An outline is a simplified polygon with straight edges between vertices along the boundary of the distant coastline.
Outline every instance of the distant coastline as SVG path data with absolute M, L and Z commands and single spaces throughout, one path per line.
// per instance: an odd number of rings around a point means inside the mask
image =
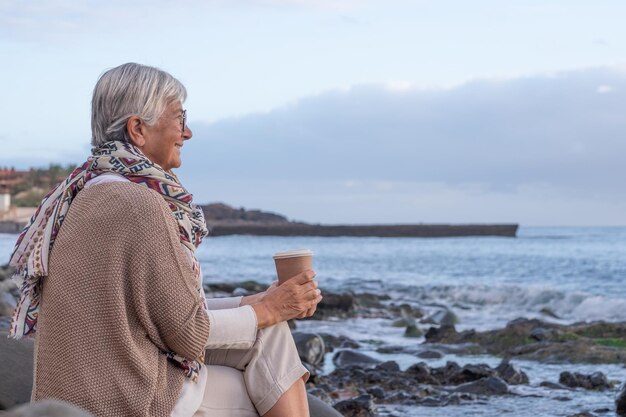
M 310 236 L 333 237 L 345 236 L 352 237 L 421 237 L 426 238 L 449 237 L 484 236 L 516 237 L 519 224 L 373 224 L 351 225 L 332 225 L 314 224 L 291 221 L 284 216 L 274 213 L 257 210 L 247 210 L 243 208 L 234 208 L 222 203 L 215 203 L 202 206 L 211 236 L 242 235 L 271 236 Z M 26 218 L 23 214 L 19 220 L 11 219 L 0 220 L 0 233 L 19 233 L 26 224 L 30 214 Z M 22 211 L 29 210 L 23 207 Z

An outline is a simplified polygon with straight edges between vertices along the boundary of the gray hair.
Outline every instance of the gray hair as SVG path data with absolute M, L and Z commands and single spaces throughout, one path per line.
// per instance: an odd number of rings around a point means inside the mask
M 157 68 L 133 63 L 127 63 L 111 69 L 102 74 L 95 86 L 93 94 L 91 123 L 92 133 L 92 146 L 97 147 L 109 141 L 119 141 L 128 142 L 129 138 L 126 125 L 129 118 L 136 115 L 150 125 L 154 125 L 168 105 L 175 101 L 184 102 L 188 93 L 182 83 L 168 73 Z

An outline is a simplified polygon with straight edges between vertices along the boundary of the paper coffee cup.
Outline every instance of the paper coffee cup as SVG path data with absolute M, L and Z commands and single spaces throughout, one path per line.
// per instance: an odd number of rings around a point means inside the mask
M 312 263 L 313 251 L 306 249 L 300 249 L 296 250 L 292 250 L 275 253 L 273 257 L 275 263 L 279 284 L 280 284 L 306 270 L 312 269 Z

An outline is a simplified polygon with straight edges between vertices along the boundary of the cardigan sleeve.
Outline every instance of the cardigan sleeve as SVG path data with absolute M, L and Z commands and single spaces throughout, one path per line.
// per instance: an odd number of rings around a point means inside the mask
M 209 320 L 204 307 L 204 301 L 198 281 L 184 253 L 179 240 L 177 223 L 163 198 L 153 191 L 135 186 L 137 191 L 127 219 L 131 225 L 134 248 L 129 266 L 132 277 L 134 304 L 139 318 L 149 337 L 159 348 L 172 351 L 188 359 L 195 359 L 201 356 L 209 334 Z

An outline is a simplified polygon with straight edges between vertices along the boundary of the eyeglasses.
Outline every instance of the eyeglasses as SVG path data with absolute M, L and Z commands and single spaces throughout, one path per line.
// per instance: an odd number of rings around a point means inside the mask
M 187 128 L 187 111 L 188 110 L 184 109 L 179 117 L 181 118 L 181 122 L 182 132 L 184 133 Z

